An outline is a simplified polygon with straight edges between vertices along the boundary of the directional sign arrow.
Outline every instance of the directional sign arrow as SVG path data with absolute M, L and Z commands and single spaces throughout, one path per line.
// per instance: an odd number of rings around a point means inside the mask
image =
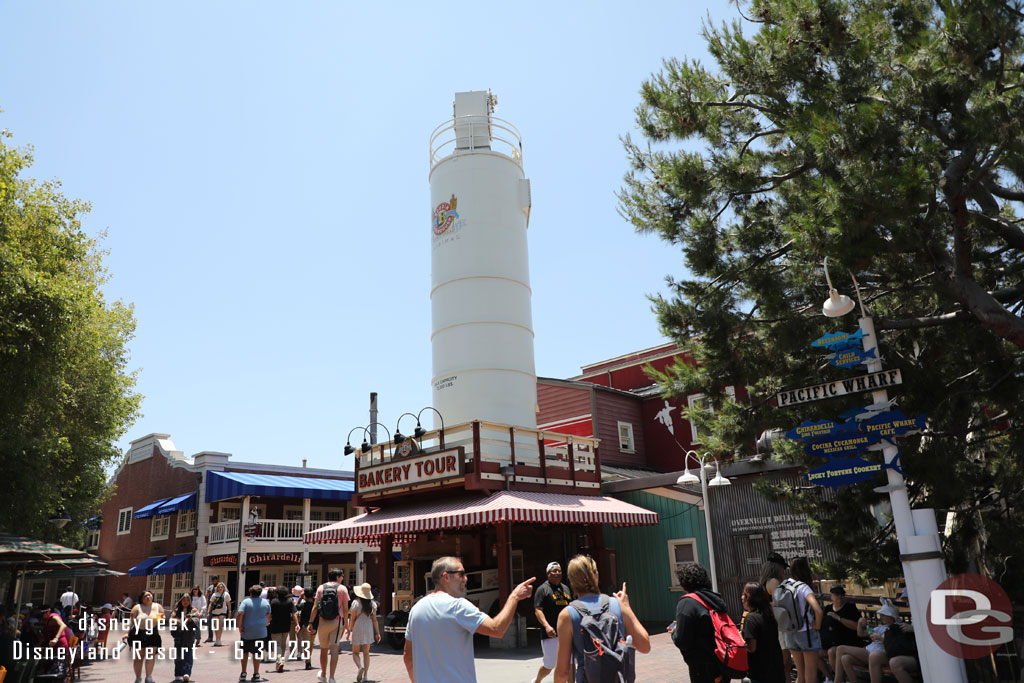
M 882 437 L 872 434 L 856 433 L 858 434 L 841 434 L 820 439 L 815 439 L 807 443 L 804 447 L 806 453 L 821 457 L 845 457 L 853 455 L 880 441 Z
M 926 427 L 927 415 L 921 415 L 911 419 L 899 410 L 891 410 L 879 413 L 867 419 L 860 423 L 860 430 L 866 433 L 874 434 L 880 437 L 897 437 L 919 432 Z
M 866 351 L 855 347 L 841 348 L 836 351 L 829 363 L 834 366 L 847 368 L 859 364 L 865 364 L 872 360 L 876 359 L 874 347 Z
M 839 433 L 854 433 L 859 431 L 859 426 L 855 423 L 837 422 L 830 420 L 823 420 L 815 422 L 806 420 L 797 427 L 786 432 L 785 438 L 796 440 L 801 439 L 818 438 L 830 436 Z
M 864 336 L 863 330 L 858 329 L 855 333 L 835 332 L 824 335 L 811 343 L 813 347 L 836 349 L 849 346 L 861 341 Z

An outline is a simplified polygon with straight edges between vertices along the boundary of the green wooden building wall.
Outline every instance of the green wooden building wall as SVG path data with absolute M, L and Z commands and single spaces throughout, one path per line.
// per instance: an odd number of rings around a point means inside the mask
M 630 604 L 642 622 L 670 622 L 674 619 L 676 603 L 683 592 L 672 588 L 668 549 L 668 540 L 696 538 L 699 563 L 708 568 L 707 540 L 703 512 L 693 505 L 642 491 L 633 491 L 612 494 L 616 498 L 658 513 L 660 523 L 655 526 L 617 528 L 610 526 L 604 526 L 604 546 L 615 550 L 619 584 L 626 582 Z

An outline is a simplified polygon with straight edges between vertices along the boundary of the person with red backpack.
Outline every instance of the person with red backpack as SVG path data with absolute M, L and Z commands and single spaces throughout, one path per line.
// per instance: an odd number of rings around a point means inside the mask
M 747 649 L 737 627 L 728 614 L 726 604 L 720 595 L 712 590 L 709 575 L 704 567 L 696 563 L 685 563 L 678 572 L 679 583 L 686 593 L 678 600 L 676 612 L 676 620 L 671 631 L 674 644 L 679 648 L 689 669 L 690 683 L 717 683 L 743 677 L 747 669 Z

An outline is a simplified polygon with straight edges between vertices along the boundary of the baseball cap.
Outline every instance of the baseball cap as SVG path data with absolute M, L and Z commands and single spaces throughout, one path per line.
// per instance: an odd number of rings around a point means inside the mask
M 844 586 L 838 584 L 830 587 L 830 593 L 836 594 L 845 595 L 846 593 Z
M 546 573 L 550 573 L 554 569 L 561 569 L 560 562 L 554 561 L 548 564 L 546 568 Z

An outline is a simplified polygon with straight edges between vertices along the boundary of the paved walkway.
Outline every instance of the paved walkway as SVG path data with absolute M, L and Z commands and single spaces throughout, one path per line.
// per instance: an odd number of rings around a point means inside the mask
M 526 683 L 533 680 L 541 662 L 539 646 L 521 650 L 477 649 L 476 670 L 479 683 Z M 652 653 L 637 656 L 637 681 L 689 683 L 682 659 L 666 633 L 656 633 L 652 638 Z M 197 652 L 191 680 L 197 683 L 233 683 L 239 680 L 240 665 L 234 653 L 235 633 L 224 632 L 224 647 L 214 648 L 205 643 Z M 401 653 L 385 645 L 372 647 L 369 680 L 378 683 L 407 683 L 408 679 Z M 81 682 L 86 683 L 133 683 L 134 679 L 129 651 L 125 650 L 121 659 L 94 662 L 81 668 Z M 316 683 L 317 668 L 305 672 L 303 662 L 287 662 L 285 671 L 277 674 L 272 667 L 261 666 L 262 680 L 268 683 Z M 356 670 L 348 643 L 343 643 L 336 679 L 338 683 L 347 683 L 355 680 Z M 154 673 L 154 683 L 170 683 L 173 679 L 173 661 L 157 661 Z M 173 643 L 165 633 L 164 646 L 169 649 Z M 115 643 L 120 635 L 112 631 L 109 642 Z M 319 650 L 314 648 L 314 668 L 318 664 Z M 550 675 L 545 682 L 550 683 L 553 679 Z M 252 672 L 250 659 L 249 677 Z

